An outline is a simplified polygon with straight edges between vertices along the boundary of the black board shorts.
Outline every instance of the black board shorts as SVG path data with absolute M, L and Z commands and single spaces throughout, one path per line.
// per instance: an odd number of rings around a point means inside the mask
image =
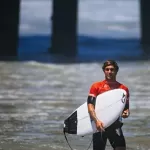
M 111 126 L 107 128 L 106 128 L 104 132 L 98 132 L 93 134 L 93 150 L 105 150 L 107 139 L 108 139 L 111 145 L 114 149 L 117 147 L 126 147 L 126 143 L 125 140 L 121 127 L 117 127 L 117 128 L 113 125 Z

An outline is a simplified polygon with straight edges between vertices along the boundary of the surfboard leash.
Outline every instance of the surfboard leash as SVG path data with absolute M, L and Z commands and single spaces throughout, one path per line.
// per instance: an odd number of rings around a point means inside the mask
M 67 143 L 71 150 L 73 150 L 73 149 L 69 143 L 67 138 L 66 133 L 67 132 L 63 131 L 64 135 L 65 138 Z M 89 150 L 89 149 L 91 146 L 93 140 L 91 140 L 90 144 L 87 149 L 88 150 Z M 82 137 L 84 137 L 83 135 Z
M 68 141 L 65 130 L 63 130 L 64 136 L 68 145 L 69 146 L 71 150 L 73 150 L 71 146 Z
M 88 150 L 89 150 L 89 149 L 91 146 L 93 139 L 92 139 L 88 148 L 86 149 Z

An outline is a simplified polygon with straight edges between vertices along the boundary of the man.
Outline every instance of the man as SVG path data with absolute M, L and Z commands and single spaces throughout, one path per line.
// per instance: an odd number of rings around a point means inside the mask
M 102 69 L 103 71 L 105 76 L 105 80 L 99 82 L 95 82 L 91 87 L 89 93 L 87 101 L 88 105 L 88 110 L 92 120 L 96 122 L 95 123 L 96 127 L 99 132 L 93 134 L 93 150 L 105 150 L 107 139 L 108 139 L 110 143 L 114 150 L 126 150 L 126 145 L 124 136 L 121 128 L 123 124 L 120 120 L 121 117 L 125 118 L 127 118 L 129 115 L 130 114 L 129 109 L 129 92 L 128 88 L 124 85 L 116 81 L 116 77 L 117 73 L 119 70 L 118 64 L 114 61 L 112 60 L 108 60 L 103 64 Z M 102 121 L 97 118 L 94 108 L 95 108 L 95 103 L 97 95 L 101 94 L 101 93 L 114 89 L 118 89 L 116 88 L 124 89 L 127 93 L 127 99 L 125 107 L 123 111 L 122 116 L 114 123 L 110 126 L 108 128 L 104 129 L 104 125 Z

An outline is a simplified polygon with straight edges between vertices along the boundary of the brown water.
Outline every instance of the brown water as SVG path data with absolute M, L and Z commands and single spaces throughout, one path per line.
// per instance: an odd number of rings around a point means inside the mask
M 32 61 L 28 62 L 0 62 L 0 149 L 5 150 L 70 150 L 65 140 L 62 130 L 63 126 L 63 122 L 73 110 L 86 101 L 89 88 L 92 83 L 99 80 L 103 80 L 104 76 L 100 68 L 102 63 L 62 64 L 45 64 Z M 129 87 L 131 96 L 130 99 L 131 116 L 127 119 L 123 119 L 124 125 L 123 130 L 126 138 L 128 150 L 150 150 L 150 117 L 149 113 L 150 109 L 150 91 L 149 93 L 150 85 L 150 61 L 141 61 L 137 62 L 119 62 L 120 68 L 118 76 L 118 81 L 122 82 Z M 86 150 L 90 144 L 92 136 L 80 137 L 72 135 L 67 135 L 70 143 L 73 148 L 77 150 Z M 109 145 L 107 149 L 111 149 Z

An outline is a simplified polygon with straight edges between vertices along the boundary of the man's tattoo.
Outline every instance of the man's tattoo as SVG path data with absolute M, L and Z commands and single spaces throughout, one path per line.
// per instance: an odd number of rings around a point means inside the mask
M 94 110 L 93 110 L 89 112 L 92 119 L 96 122 L 98 119 Z

